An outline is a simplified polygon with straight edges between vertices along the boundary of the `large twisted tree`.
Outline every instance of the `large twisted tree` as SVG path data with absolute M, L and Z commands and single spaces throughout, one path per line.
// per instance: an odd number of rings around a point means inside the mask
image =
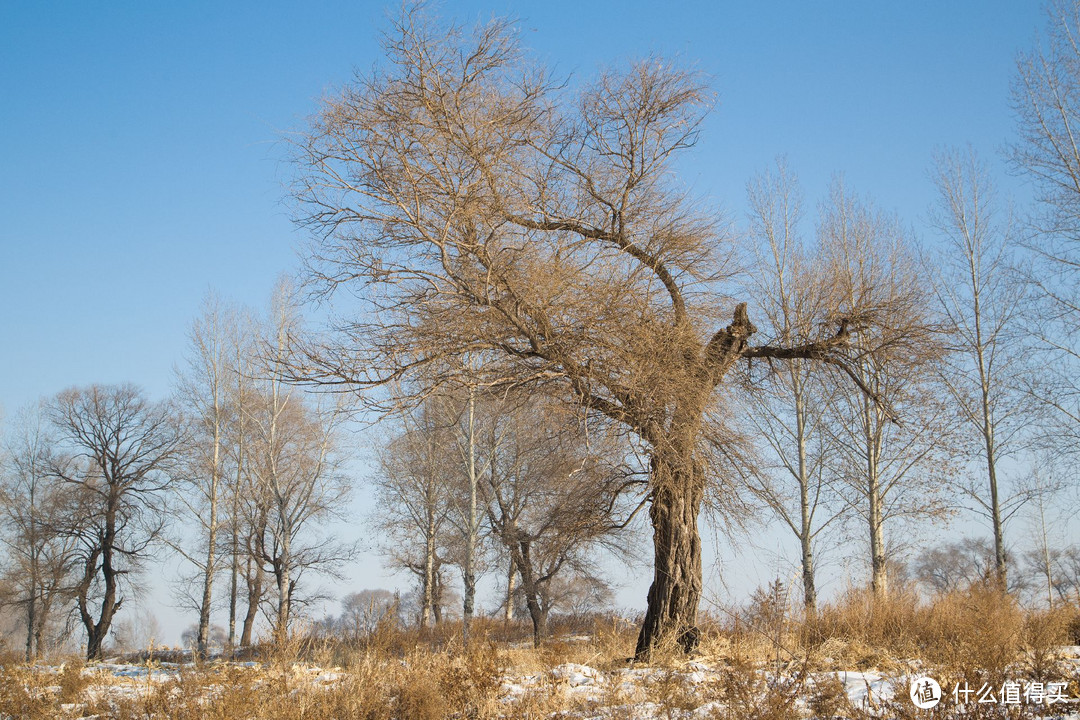
M 472 367 L 483 384 L 540 385 L 635 435 L 648 452 L 655 570 L 637 650 L 642 658 L 663 638 L 694 647 L 702 574 L 698 518 L 713 469 L 705 449 L 706 422 L 725 422 L 718 386 L 743 359 L 812 359 L 849 371 L 854 353 L 902 345 L 910 324 L 898 318 L 882 327 L 890 301 L 874 289 L 872 280 L 821 264 L 822 281 L 809 287 L 821 312 L 784 343 L 750 343 L 756 331 L 745 304 L 736 302 L 737 249 L 711 213 L 694 206 L 671 172 L 677 154 L 693 146 L 709 95 L 694 75 L 655 58 L 600 75 L 591 84 L 553 82 L 519 50 L 512 25 L 497 20 L 470 32 L 437 24 L 420 13 L 407 11 L 385 38 L 386 63 L 328 99 L 297 146 L 299 216 L 314 235 L 307 268 L 326 297 L 348 296 L 364 307 L 341 313 L 324 341 L 301 348 L 298 376 L 367 392 L 406 379 L 436 383 L 446 377 L 437 368 Z

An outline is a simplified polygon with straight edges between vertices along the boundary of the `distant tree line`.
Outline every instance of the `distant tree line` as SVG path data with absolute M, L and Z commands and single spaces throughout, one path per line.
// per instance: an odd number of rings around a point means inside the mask
M 85 633 L 88 659 L 100 658 L 117 614 L 133 601 L 148 565 L 167 547 L 181 554 L 192 570 L 177 599 L 188 602 L 199 618 L 194 645 L 200 654 L 209 648 L 213 604 L 223 597 L 228 606 L 228 646 L 251 645 L 257 615 L 266 613 L 276 638 L 284 636 L 304 595 L 297 589 L 305 572 L 330 572 L 351 555 L 351 548 L 319 532 L 319 525 L 343 510 L 350 483 L 341 472 L 342 455 L 338 446 L 339 407 L 320 404 L 281 380 L 277 351 L 298 320 L 287 286 L 280 287 L 266 320 L 258 320 L 211 297 L 190 331 L 190 353 L 177 375 L 177 393 L 166 401 L 151 401 L 132 385 L 73 387 L 23 413 L 10 432 L 0 490 L 4 543 L 5 605 L 21 610 L 27 660 L 39 656 L 73 613 Z
M 378 509 L 374 521 L 384 533 L 381 546 L 391 565 L 416 575 L 419 586 L 418 624 L 422 629 L 442 619 L 447 567 L 459 568 L 464 588 L 462 615 L 466 634 L 474 609 L 475 577 L 480 569 L 490 569 L 489 557 L 505 570 L 504 618 L 511 621 L 518 597 L 527 609 L 537 646 L 544 637 L 551 608 L 568 604 L 575 593 L 592 586 L 603 596 L 605 586 L 600 577 L 600 551 L 626 559 L 631 556 L 626 540 L 628 487 L 642 485 L 642 479 L 624 475 L 622 462 L 609 439 L 591 434 L 580 423 L 583 416 L 566 416 L 564 409 L 540 397 L 498 394 L 469 385 L 427 398 L 418 408 L 404 413 L 394 425 L 397 431 L 382 451 L 375 483 Z

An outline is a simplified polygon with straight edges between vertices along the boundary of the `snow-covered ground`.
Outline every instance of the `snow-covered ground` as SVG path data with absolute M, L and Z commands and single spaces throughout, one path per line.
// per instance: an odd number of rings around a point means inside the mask
M 530 703 L 539 708 L 556 708 L 548 716 L 586 720 L 654 720 L 707 720 L 742 716 L 731 698 L 743 692 L 742 702 L 752 706 L 758 697 L 763 704 L 770 693 L 790 699 L 793 707 L 805 718 L 823 718 L 819 697 L 829 689 L 832 703 L 848 703 L 847 709 L 866 712 L 869 717 L 891 717 L 890 707 L 913 702 L 909 694 L 913 675 L 866 671 L 813 672 L 800 675 L 797 671 L 733 670 L 721 663 L 689 662 L 674 668 L 633 667 L 604 670 L 584 664 L 566 663 L 538 672 L 505 671 L 498 688 L 496 702 L 510 714 L 515 704 Z M 58 717 L 67 720 L 100 718 L 82 711 L 115 701 L 134 700 L 196 674 L 192 664 L 168 663 L 137 665 L 109 662 L 85 666 L 80 672 L 85 683 L 76 702 L 58 704 Z M 1059 649 L 1059 671 L 1073 684 L 1058 688 L 1061 699 L 1047 705 L 1046 696 L 1022 695 L 1014 711 L 1026 710 L 1025 715 L 1080 720 L 1080 703 L 1072 698 L 1080 672 L 1080 646 Z M 292 687 L 332 689 L 349 677 L 346 670 L 298 664 L 270 669 L 254 662 L 221 664 L 216 667 L 249 677 L 256 683 L 268 681 L 272 673 L 287 673 Z M 62 677 L 63 666 L 36 666 L 32 673 L 41 680 L 34 691 L 60 696 L 61 686 L 50 684 L 50 676 Z M 208 696 L 219 692 L 212 673 L 199 676 Z M 941 698 L 948 705 L 953 686 L 941 687 Z M 1032 681 L 1017 676 L 1016 683 L 1029 686 Z M 741 685 L 732 689 L 733 678 Z M 1005 703 L 1003 696 L 994 702 Z

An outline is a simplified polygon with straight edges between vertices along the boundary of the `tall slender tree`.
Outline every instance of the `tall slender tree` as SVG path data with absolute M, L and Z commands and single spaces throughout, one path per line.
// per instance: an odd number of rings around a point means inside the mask
M 837 498 L 829 466 L 830 442 L 824 427 L 827 415 L 820 410 L 830 403 L 837 387 L 830 369 L 807 359 L 794 359 L 779 366 L 766 365 L 766 374 L 751 397 L 749 420 L 766 451 L 760 472 L 748 473 L 748 487 L 795 536 L 798 542 L 804 607 L 812 612 L 816 607 L 815 545 L 820 534 L 841 517 L 846 506 Z M 827 290 L 820 287 L 821 273 L 799 231 L 803 218 L 800 194 L 796 179 L 783 162 L 778 162 L 776 170 L 756 177 L 748 186 L 751 215 L 750 227 L 756 251 L 753 264 L 758 271 L 750 291 L 768 324 L 764 331 L 773 335 L 778 343 L 788 343 L 806 331 L 806 324 L 820 321 L 822 303 L 828 300 Z
M 177 396 L 179 404 L 189 418 L 192 432 L 182 456 L 184 462 L 177 497 L 200 529 L 197 540 L 202 552 L 188 550 L 183 542 L 172 544 L 196 568 L 200 576 L 197 603 L 199 617 L 196 635 L 196 650 L 200 657 L 205 657 L 208 646 L 214 582 L 220 568 L 220 541 L 226 517 L 224 502 L 227 495 L 227 474 L 229 422 L 232 416 L 229 405 L 232 386 L 229 336 L 234 333 L 232 314 L 217 297 L 210 295 L 204 300 L 202 314 L 193 323 L 189 331 L 189 352 L 185 366 L 177 372 Z
M 8 560 L 7 573 L 10 587 L 14 590 L 13 602 L 23 608 L 25 621 L 25 659 L 30 663 L 44 652 L 49 625 L 62 605 L 71 599 L 77 561 L 75 536 L 63 530 L 72 509 L 72 495 L 52 473 L 51 468 L 56 464 L 54 443 L 39 405 L 29 408 L 17 415 L 16 426 L 6 443 L 6 462 L 0 462 L 0 543 L 5 547 Z
M 937 384 L 941 347 L 937 342 L 889 353 L 873 353 L 896 326 L 937 327 L 925 300 L 931 291 L 898 222 L 855 197 L 837 181 L 824 208 L 818 229 L 823 255 L 834 267 L 835 290 L 853 306 L 870 286 L 889 312 L 881 318 L 880 329 L 856 331 L 853 342 L 860 351 L 852 365 L 857 384 L 865 392 L 838 392 L 832 395 L 830 433 L 837 449 L 833 471 L 842 479 L 849 505 L 866 522 L 873 593 L 880 599 L 888 594 L 889 543 L 885 528 L 901 520 L 942 517 L 947 513 L 947 482 L 953 450 L 952 412 Z
M 282 374 L 288 335 L 297 331 L 298 318 L 291 288 L 281 283 L 272 300 L 259 387 L 249 415 L 252 445 L 249 464 L 258 524 L 252 534 L 254 559 L 273 576 L 276 588 L 276 606 L 272 615 L 274 638 L 279 642 L 286 640 L 297 600 L 296 587 L 302 573 L 309 571 L 331 573 L 352 555 L 352 547 L 320 533 L 317 526 L 343 510 L 350 491 L 349 479 L 341 472 L 342 455 L 337 446 L 337 429 L 344 415 L 340 406 L 323 407 L 312 403 L 302 390 L 286 384 Z
M 1024 292 L 1014 276 L 1014 239 L 1010 219 L 1002 214 L 986 168 L 969 148 L 968 152 L 944 151 L 937 157 L 934 174 L 940 200 L 929 218 L 944 241 L 943 251 L 934 255 L 935 292 L 950 329 L 951 352 L 943 360 L 942 382 L 968 428 L 982 466 L 981 481 L 964 489 L 990 523 L 993 539 L 995 576 L 1002 587 L 1007 587 L 1006 520 L 1024 504 L 1030 493 L 1017 489 L 1010 493 L 1008 479 L 1003 477 L 1003 460 L 1021 449 L 1022 433 L 1030 418 L 1022 374 L 1025 346 L 1018 332 Z
M 451 497 L 453 493 L 452 468 L 448 467 L 452 435 L 449 419 L 439 408 L 439 398 L 433 397 L 414 411 L 403 415 L 400 431 L 381 451 L 379 457 L 379 472 L 374 481 L 378 509 L 376 523 L 385 532 L 386 542 L 381 548 L 393 567 L 403 568 L 416 575 L 420 583 L 419 627 L 426 628 L 440 617 L 439 579 L 442 566 L 449 561 L 447 548 L 450 543 L 448 515 L 451 511 Z
M 462 555 L 460 562 L 464 587 L 462 624 L 464 645 L 468 645 L 470 637 L 470 628 L 475 609 L 478 555 L 480 549 L 482 521 L 480 494 L 480 476 L 483 470 L 480 466 L 476 400 L 477 388 L 475 383 L 469 382 L 466 387 L 465 407 L 458 426 L 459 432 L 457 445 L 463 472 L 463 491 L 455 513 L 461 533 Z
M 1032 311 L 1025 314 L 1025 327 L 1035 344 L 1040 359 L 1030 394 L 1047 410 L 1043 439 L 1073 460 L 1080 449 L 1080 319 L 1080 137 L 1075 130 L 1080 123 L 1080 3 L 1075 0 L 1052 0 L 1048 6 L 1048 28 L 1034 48 L 1019 55 L 1012 91 L 1013 106 L 1017 117 L 1019 138 L 1011 147 L 1011 163 L 1034 183 L 1039 210 L 1033 215 L 1030 231 L 1024 241 L 1029 263 L 1027 278 L 1033 297 Z
M 248 590 L 248 611 L 243 621 L 240 640 L 242 645 L 250 644 L 256 609 L 261 596 L 261 583 L 243 571 L 252 568 L 251 553 L 247 551 L 251 546 L 252 524 L 248 523 L 251 476 L 249 470 L 250 445 L 248 427 L 248 418 L 255 395 L 253 387 L 255 355 L 255 321 L 246 309 L 236 309 L 229 344 L 229 374 L 231 381 L 228 406 L 230 413 L 227 442 L 230 480 L 227 486 L 227 525 L 228 533 L 226 553 L 229 559 L 229 589 L 227 642 L 230 649 L 237 646 L 236 626 L 240 604 L 240 580 L 244 580 Z M 252 515 L 257 519 L 259 515 L 257 509 Z

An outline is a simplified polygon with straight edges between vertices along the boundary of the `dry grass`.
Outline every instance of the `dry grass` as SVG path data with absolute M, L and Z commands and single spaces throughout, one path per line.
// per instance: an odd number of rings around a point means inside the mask
M 186 668 L 162 681 L 144 677 L 130 681 L 82 674 L 79 668 L 69 674 L 78 682 L 67 682 L 68 672 L 47 676 L 24 667 L 0 667 L 0 716 L 30 720 L 63 717 L 95 716 L 120 719 L 155 718 L 174 720 L 208 720 L 333 718 L 367 720 L 462 718 L 495 718 L 500 680 L 505 671 L 500 653 L 491 646 L 479 646 L 463 654 L 418 652 L 401 659 L 369 653 L 356 657 L 350 670 L 329 674 L 275 657 L 257 669 L 223 663 Z M 102 685 L 111 686 L 113 691 L 102 691 Z
M 188 666 L 161 677 L 116 678 L 73 661 L 54 672 L 24 666 L 13 655 L 0 659 L 0 717 L 31 720 L 93 716 L 123 720 L 214 720 L 335 718 L 339 720 L 468 720 L 596 717 L 719 720 L 791 720 L 808 717 L 866 720 L 871 717 L 953 717 L 951 698 L 932 713 L 916 714 L 905 696 L 874 708 L 855 707 L 831 670 L 879 670 L 897 676 L 919 672 L 934 676 L 947 688 L 957 680 L 999 682 L 1003 679 L 1072 679 L 1076 695 L 1077 668 L 1067 676 L 1053 649 L 1075 642 L 1078 610 L 1025 611 L 1010 598 L 983 586 L 924 602 L 904 592 L 883 603 L 855 590 L 810 617 L 769 615 L 763 628 L 752 614 L 705 626 L 699 662 L 691 663 L 674 648 L 659 648 L 649 669 L 628 665 L 637 629 L 616 621 L 597 621 L 586 639 L 564 636 L 535 651 L 501 623 L 477 623 L 470 648 L 461 648 L 459 629 L 451 626 L 427 634 L 384 628 L 361 642 L 342 643 L 327 638 L 297 637 L 281 648 L 259 648 L 257 668 L 223 662 Z M 574 662 L 594 675 L 573 681 Z M 964 717 L 993 717 L 989 708 L 976 708 Z M 1031 706 L 1015 710 L 1009 717 L 1034 717 Z M 516 690 L 503 685 L 513 678 Z
M 975 671 L 998 672 L 1028 656 L 1045 660 L 1053 647 L 1072 644 L 1069 629 L 1077 610 L 1070 608 L 1051 611 L 1022 609 L 1013 597 L 988 586 L 976 585 L 966 590 L 943 595 L 930 602 L 921 602 L 913 592 L 901 592 L 883 601 L 862 590 L 855 590 L 796 624 L 792 643 L 827 666 L 838 668 L 901 670 L 918 661 L 964 674 Z

